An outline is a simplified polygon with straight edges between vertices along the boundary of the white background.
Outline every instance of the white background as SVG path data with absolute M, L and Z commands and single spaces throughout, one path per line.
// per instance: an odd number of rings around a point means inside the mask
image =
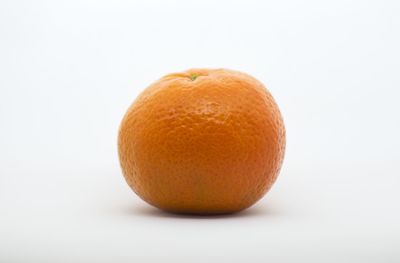
M 400 262 L 400 256 L 400 90 L 400 5 L 398 1 L 322 1 L 318 0 L 296 1 L 110 1 L 88 0 L 62 1 L 24 1 L 0 0 L 0 262 Z M 170 215 L 150 207 L 133 194 L 122 177 L 117 157 L 116 140 L 119 123 L 126 109 L 142 89 L 163 75 L 193 67 L 224 67 L 248 72 L 266 84 L 280 105 L 287 127 L 287 154 L 279 179 L 267 196 L 250 209 L 232 216 L 202 217 Z

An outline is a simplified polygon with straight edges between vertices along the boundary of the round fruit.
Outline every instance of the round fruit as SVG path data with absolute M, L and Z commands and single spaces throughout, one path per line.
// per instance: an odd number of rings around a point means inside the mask
M 267 192 L 277 178 L 283 160 L 285 145 L 285 129 L 279 109 L 272 96 L 259 81 L 244 73 L 225 69 L 192 69 L 184 72 L 166 75 L 146 89 L 129 108 L 121 123 L 118 141 L 120 161 L 123 173 L 128 184 L 143 200 L 156 207 L 170 212 L 200 214 L 215 214 L 236 212 L 251 206 Z

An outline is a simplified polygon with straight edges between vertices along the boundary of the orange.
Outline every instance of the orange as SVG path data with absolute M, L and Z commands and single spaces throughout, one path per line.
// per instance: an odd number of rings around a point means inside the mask
M 285 145 L 285 131 L 283 121 L 277 105 L 272 96 L 258 80 L 241 72 L 224 69 L 193 69 L 183 72 L 166 75 L 145 89 L 129 108 L 121 123 L 118 141 L 120 162 L 125 179 L 134 192 L 151 205 L 170 212 L 198 214 L 215 214 L 236 212 L 251 206 L 268 191 L 276 179 L 283 160 Z

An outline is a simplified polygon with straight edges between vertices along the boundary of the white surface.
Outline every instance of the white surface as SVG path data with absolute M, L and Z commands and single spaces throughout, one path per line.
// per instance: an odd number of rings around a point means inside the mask
M 2 0 L 0 8 L 0 262 L 400 262 L 400 178 L 400 107 L 399 102 L 400 68 L 399 1 L 202 1 L 198 3 L 190 1 L 22 1 Z M 146 205 L 133 194 L 122 178 L 116 152 L 117 129 L 123 114 L 136 95 L 150 83 L 164 74 L 193 67 L 223 67 L 241 70 L 255 76 L 267 85 L 279 103 L 286 122 L 288 141 L 286 158 L 280 177 L 270 193 L 254 207 L 234 216 L 214 217 L 181 217 L 163 213 Z

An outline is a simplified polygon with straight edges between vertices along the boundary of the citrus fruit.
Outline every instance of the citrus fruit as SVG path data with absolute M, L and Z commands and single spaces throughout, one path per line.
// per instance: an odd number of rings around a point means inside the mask
M 276 102 L 260 81 L 244 73 L 225 69 L 193 69 L 183 72 L 166 75 L 152 84 L 140 94 L 127 111 L 120 126 L 118 141 L 120 163 L 125 179 L 134 192 L 151 205 L 170 212 L 198 214 L 216 214 L 237 212 L 251 206 L 268 191 L 276 179 L 282 163 L 285 147 L 285 130 L 282 118 Z

